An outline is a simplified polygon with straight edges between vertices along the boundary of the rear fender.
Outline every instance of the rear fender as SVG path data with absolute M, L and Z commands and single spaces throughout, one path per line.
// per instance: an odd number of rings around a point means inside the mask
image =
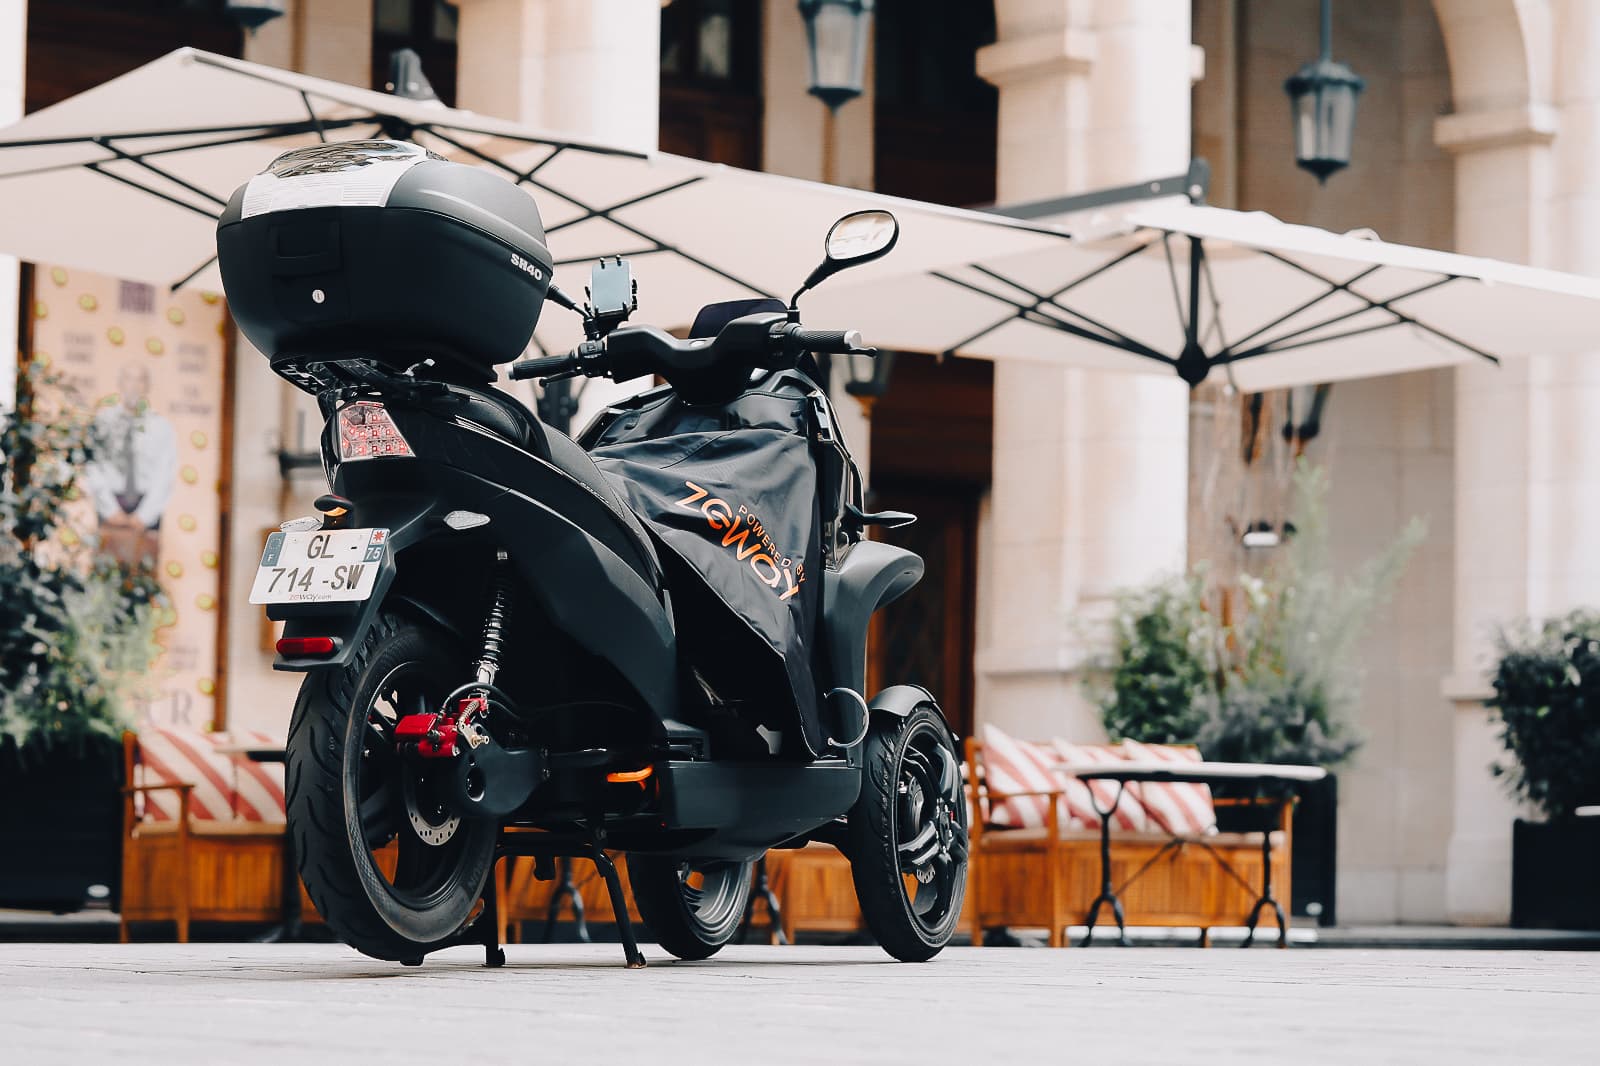
M 463 621 L 427 605 L 426 581 L 404 583 L 402 596 L 390 595 L 408 547 L 441 538 L 492 538 L 509 549 L 513 566 L 551 622 L 589 651 L 610 663 L 659 717 L 672 717 L 676 709 L 677 667 L 673 626 L 665 596 L 612 550 L 565 517 L 532 498 L 456 469 L 414 460 L 419 492 L 365 496 L 344 484 L 343 469 L 335 489 L 355 501 L 350 525 L 390 528 L 390 551 L 386 554 L 372 598 L 355 605 L 288 605 L 269 608 L 269 617 L 286 621 L 285 636 L 332 636 L 340 643 L 333 656 L 314 659 L 278 657 L 274 669 L 296 671 L 347 665 L 385 604 L 404 603 L 473 643 L 480 620 Z M 444 525 L 442 515 L 460 508 L 489 515 L 490 525 L 469 533 L 459 533 Z

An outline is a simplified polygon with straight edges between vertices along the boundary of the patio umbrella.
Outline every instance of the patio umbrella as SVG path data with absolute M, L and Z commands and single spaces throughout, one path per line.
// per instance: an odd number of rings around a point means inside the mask
M 1078 199 L 998 209 L 1012 215 L 1067 224 L 1075 236 L 1071 243 L 1018 256 L 970 257 L 964 264 L 815 295 L 811 312 L 843 313 L 880 344 L 893 340 L 908 349 L 995 359 L 1024 359 L 1074 366 L 1176 374 L 1191 384 L 1223 375 L 1248 392 L 1534 354 L 1566 354 L 1600 348 L 1600 280 L 1285 223 L 1269 215 L 1198 206 L 1179 198 L 1107 207 L 1117 194 L 1091 194 L 1102 205 L 1084 212 Z M 1182 191 L 1185 178 L 1151 184 Z
M 848 211 L 885 206 L 897 214 L 903 231 L 895 254 L 859 271 L 864 278 L 929 268 L 976 255 L 1002 257 L 1063 244 L 1064 235 L 1048 226 L 746 171 L 658 153 L 642 153 L 547 132 L 422 100 L 380 93 L 184 48 L 0 130 L 0 252 L 166 285 L 221 288 L 215 261 L 215 219 L 233 190 L 287 149 L 326 140 L 384 137 L 410 139 L 451 159 L 492 168 L 528 189 L 541 207 L 562 288 L 579 295 L 593 259 L 619 254 L 633 259 L 641 304 L 636 319 L 667 327 L 688 324 L 700 305 L 715 300 L 789 295 L 821 258 L 822 239 L 832 221 Z M 575 317 L 545 315 L 540 334 L 552 346 L 581 339 Z

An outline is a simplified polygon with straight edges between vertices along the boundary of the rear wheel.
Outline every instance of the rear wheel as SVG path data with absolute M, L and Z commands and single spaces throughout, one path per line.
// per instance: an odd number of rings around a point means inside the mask
M 417 958 L 461 930 L 471 918 L 492 864 L 497 826 L 488 820 L 461 820 L 448 812 L 425 768 L 402 758 L 395 749 L 394 728 L 403 715 L 436 711 L 466 665 L 446 632 L 386 613 L 377 620 L 347 667 L 317 671 L 305 679 L 291 725 L 286 770 L 288 818 L 302 878 L 317 910 L 340 939 L 375 959 L 398 960 Z
M 749 899 L 753 862 L 682 861 L 632 853 L 627 858 L 630 887 L 641 917 L 662 948 L 678 958 L 691 961 L 708 958 L 726 944 L 737 930 Z
M 941 714 L 925 703 L 903 719 L 886 713 L 874 715 L 865 742 L 862 790 L 848 818 L 853 880 L 867 929 L 892 956 L 903 961 L 926 961 L 938 953 L 949 940 L 959 919 L 967 876 L 967 820 L 954 741 Z

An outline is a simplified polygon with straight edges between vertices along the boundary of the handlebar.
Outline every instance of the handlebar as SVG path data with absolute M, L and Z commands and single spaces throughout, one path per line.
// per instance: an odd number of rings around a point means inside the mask
M 510 365 L 509 376 L 514 380 L 533 378 L 558 379 L 571 376 L 608 377 L 620 382 L 656 373 L 671 380 L 676 375 L 703 375 L 708 372 L 745 371 L 759 367 L 774 369 L 795 366 L 802 353 L 875 355 L 877 350 L 864 346 L 860 331 L 807 331 L 778 313 L 759 313 L 730 321 L 715 338 L 679 339 L 651 326 L 628 326 L 612 331 L 607 337 L 587 341 L 569 353 L 520 361 Z
M 867 354 L 860 331 L 818 331 L 801 329 L 797 326 L 789 326 L 794 347 L 802 351 L 808 351 L 818 354 Z
M 509 370 L 509 376 L 514 380 L 522 380 L 568 373 L 577 370 L 578 361 L 576 353 L 570 352 L 562 355 L 536 358 L 513 363 Z

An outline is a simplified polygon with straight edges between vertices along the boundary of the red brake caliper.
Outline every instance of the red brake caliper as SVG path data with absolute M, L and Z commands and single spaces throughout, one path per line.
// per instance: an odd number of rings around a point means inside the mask
M 455 715 L 435 713 L 412 714 L 401 718 L 395 729 L 396 744 L 415 743 L 418 756 L 426 758 L 445 759 L 455 757 L 461 750 L 459 745 L 463 738 L 475 735 L 471 727 L 471 718 L 487 711 L 487 697 L 479 695 L 459 699 Z

